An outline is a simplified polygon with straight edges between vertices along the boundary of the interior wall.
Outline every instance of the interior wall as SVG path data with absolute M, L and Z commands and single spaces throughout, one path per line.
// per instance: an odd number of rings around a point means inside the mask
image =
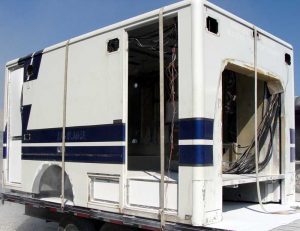
M 255 105 L 254 92 L 254 79 L 251 77 L 231 71 L 225 70 L 223 73 L 223 172 L 227 172 L 231 167 L 233 163 L 241 158 L 249 146 L 253 142 L 255 133 L 254 126 L 255 120 L 254 109 Z M 272 128 L 267 127 L 268 131 L 261 139 L 259 146 L 259 163 L 269 158 L 267 155 L 271 149 L 272 154 L 268 163 L 261 171 L 262 174 L 279 174 L 280 166 L 280 159 L 279 155 L 280 151 L 279 141 L 280 143 L 279 124 L 279 120 L 277 116 Z M 271 97 L 265 81 L 258 79 L 257 84 L 257 95 L 258 105 L 257 109 L 258 119 L 258 128 L 261 123 L 264 116 L 268 110 Z M 228 87 L 229 84 L 234 85 L 234 89 Z M 250 152 L 254 155 L 254 146 Z M 231 107 L 230 113 L 228 114 L 228 108 L 225 107 Z M 233 130 L 235 130 L 235 137 L 232 137 Z M 252 162 L 252 167 L 254 164 L 254 156 Z M 270 150 L 269 144 L 272 146 Z M 227 103 L 228 100 L 232 102 Z M 232 133 L 228 135 L 229 131 Z M 228 83 L 225 81 L 231 81 Z
M 254 166 L 255 161 L 254 156 L 254 146 L 250 151 L 248 155 L 252 156 L 252 162 L 240 161 L 245 157 L 244 153 L 252 143 L 255 135 L 254 125 L 255 121 L 255 114 L 254 78 L 231 71 L 224 70 L 223 75 L 223 153 L 223 172 L 227 172 L 235 163 L 246 165 L 246 164 Z M 261 136 L 259 144 L 259 163 L 269 158 L 268 156 L 270 145 L 272 154 L 266 166 L 261 170 L 260 174 L 265 175 L 280 174 L 280 145 L 279 118 L 275 116 L 272 120 L 274 123 L 267 126 L 268 132 Z M 236 187 L 223 187 L 223 200 L 237 201 L 258 202 L 257 197 L 256 185 L 253 182 L 248 184 L 236 185 Z M 257 100 L 258 128 L 263 119 L 269 109 L 272 97 L 268 91 L 266 82 L 258 78 L 257 85 Z M 280 186 L 279 182 L 263 182 L 261 185 L 261 194 L 264 202 L 280 202 Z M 227 129 L 232 129 L 228 124 L 234 124 L 235 134 L 236 137 L 232 137 L 232 132 L 228 135 Z M 239 172 L 235 174 L 243 174 Z M 234 171 L 229 173 L 234 174 Z
M 160 115 L 159 108 L 160 104 L 159 91 L 159 42 L 158 23 L 154 23 L 128 32 L 129 41 L 128 104 L 128 170 L 160 171 Z M 169 160 L 171 157 L 170 165 L 170 169 L 178 171 L 178 124 L 176 123 L 178 119 L 178 75 L 177 71 L 178 67 L 177 48 L 177 18 L 169 18 L 164 21 L 164 38 L 165 44 L 164 49 L 165 53 L 164 57 L 165 67 L 165 141 L 166 170 L 169 168 Z M 172 136 L 174 141 L 173 149 L 171 155 L 171 142 Z M 174 127 L 172 132 L 172 123 Z

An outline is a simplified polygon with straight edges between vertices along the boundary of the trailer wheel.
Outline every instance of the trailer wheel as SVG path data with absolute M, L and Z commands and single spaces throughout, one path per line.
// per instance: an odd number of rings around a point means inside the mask
M 73 217 L 68 217 L 70 218 L 63 219 L 59 224 L 58 231 L 96 231 L 95 226 L 92 222 L 88 220 L 80 219 Z

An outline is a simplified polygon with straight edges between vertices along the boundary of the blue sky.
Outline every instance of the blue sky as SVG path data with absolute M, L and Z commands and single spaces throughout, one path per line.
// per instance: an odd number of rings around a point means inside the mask
M 0 106 L 2 109 L 3 101 L 3 92 L 4 66 L 7 61 L 20 57 L 67 39 L 137 15 L 178 1 L 174 0 L 50 0 L 29 0 L 25 1 L 13 0 L 8 1 L 0 1 L 0 91 Z M 300 1 L 296 0 L 262 0 L 258 1 L 252 0 L 210 0 L 215 4 L 251 22 L 290 43 L 294 46 L 295 54 L 295 94 L 300 96 L 299 64 L 300 56 L 300 32 L 299 28 L 300 16 Z

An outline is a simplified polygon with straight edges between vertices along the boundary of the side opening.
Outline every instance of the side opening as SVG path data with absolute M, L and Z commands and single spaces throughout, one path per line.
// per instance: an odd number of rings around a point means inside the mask
M 159 145 L 160 139 L 159 124 L 160 126 L 159 105 L 159 45 L 158 22 L 153 24 L 136 29 L 129 32 L 129 53 L 128 108 L 128 170 L 155 171 L 160 171 L 160 150 Z M 171 18 L 164 21 L 165 67 L 165 126 L 166 170 L 177 172 L 178 166 L 178 70 L 177 47 L 177 18 Z M 169 160 L 170 162 L 170 170 L 169 167 Z
M 155 23 L 144 25 L 138 28 L 128 31 L 129 48 L 128 53 L 128 136 L 127 144 L 128 149 L 128 176 L 129 180 L 128 195 L 128 204 L 135 206 L 139 206 L 155 208 L 159 208 L 159 194 L 157 190 L 159 188 L 160 170 L 160 114 L 159 73 L 159 32 L 158 20 Z M 164 18 L 164 56 L 165 72 L 164 76 L 165 80 L 165 109 L 165 169 L 167 189 L 165 194 L 169 198 L 166 205 L 166 209 L 177 210 L 177 190 L 178 168 L 178 137 L 179 133 L 178 118 L 178 42 L 177 17 Z M 150 191 L 152 191 L 152 199 L 146 198 Z
M 250 175 L 255 173 L 255 165 L 254 118 L 255 114 L 254 93 L 254 78 L 248 75 L 231 70 L 225 69 L 222 75 L 222 124 L 223 160 L 222 164 L 223 176 L 223 199 L 227 200 L 257 202 L 255 179 Z M 280 134 L 280 102 L 281 94 L 273 91 L 271 82 L 266 78 L 259 76 L 258 81 L 257 93 L 258 101 L 257 109 L 258 117 L 258 126 L 259 168 L 260 176 L 263 177 L 261 180 L 262 195 L 264 202 L 279 202 L 280 200 Z M 271 182 L 267 179 L 274 176 L 276 180 Z

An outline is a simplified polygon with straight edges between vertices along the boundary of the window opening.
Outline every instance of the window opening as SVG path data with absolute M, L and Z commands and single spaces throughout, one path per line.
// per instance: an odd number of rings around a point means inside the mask
M 117 51 L 119 48 L 119 39 L 117 38 L 113 39 L 112 39 L 108 41 L 107 46 L 107 50 L 109 53 Z
M 206 19 L 206 26 L 208 30 L 209 31 L 215 34 L 218 34 L 218 21 L 215 19 L 209 16 Z

